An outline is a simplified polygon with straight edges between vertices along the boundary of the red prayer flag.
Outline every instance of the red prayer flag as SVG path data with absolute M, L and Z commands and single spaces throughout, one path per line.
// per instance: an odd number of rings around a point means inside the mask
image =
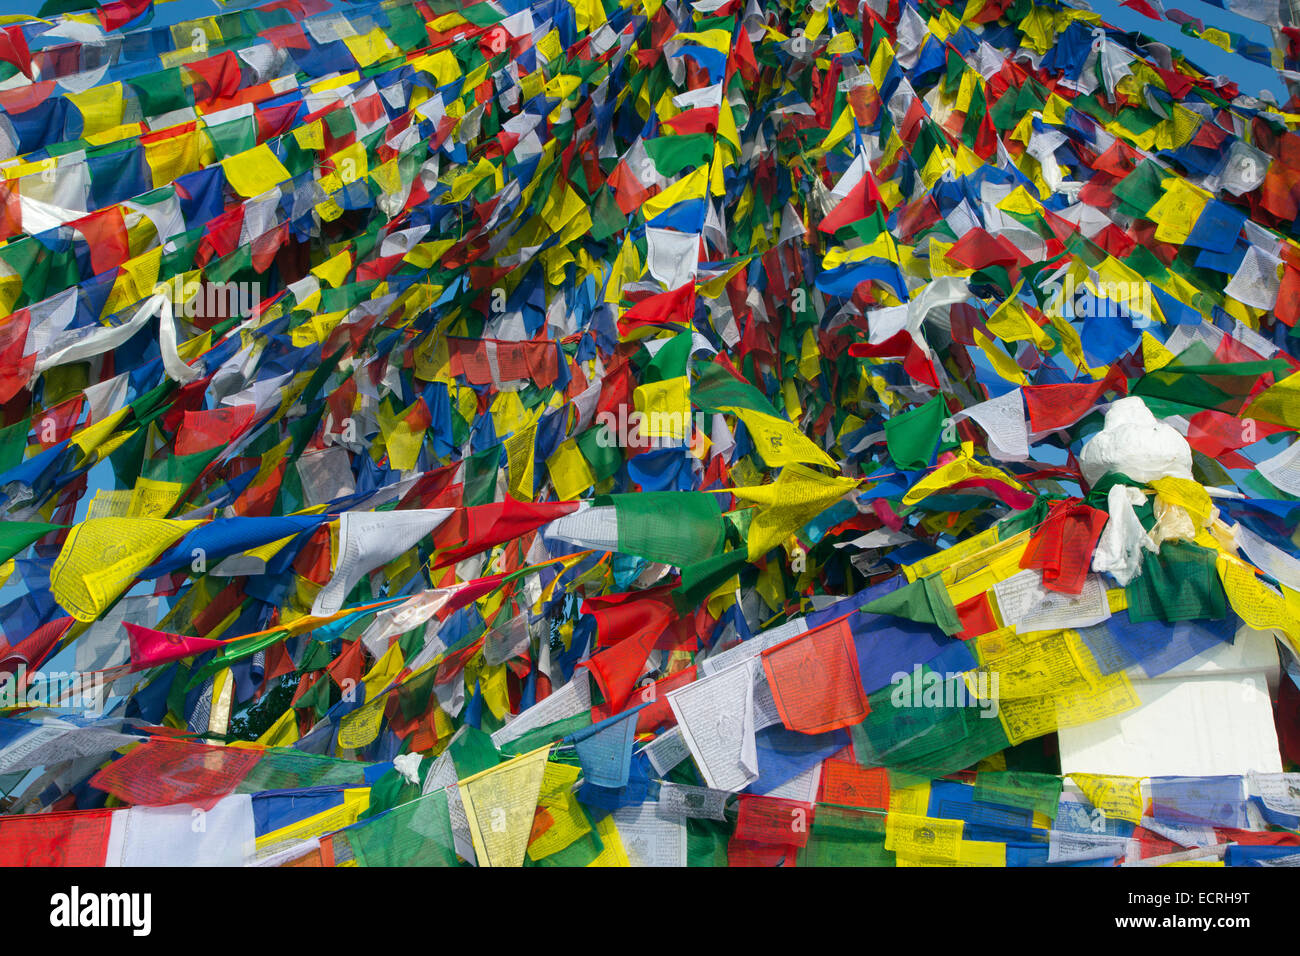
M 196 91 L 196 99 L 201 103 L 207 103 L 232 96 L 239 91 L 241 72 L 240 61 L 233 51 L 227 50 L 220 54 L 185 65 L 197 74 L 207 86 L 206 97 L 200 91 Z
M 1294 328 L 1297 320 L 1300 316 L 1300 268 L 1291 262 L 1287 262 L 1284 271 L 1275 307 L 1275 314 L 1278 319 L 1288 326 Z
M 801 847 L 806 845 L 813 818 L 813 805 L 805 802 L 752 794 L 739 794 L 738 799 L 738 816 L 734 839 L 740 841 Z
M 878 344 L 860 343 L 851 344 L 848 348 L 848 354 L 852 357 L 903 357 L 903 369 L 910 377 L 917 381 L 934 388 L 939 388 L 939 382 L 932 361 L 917 343 L 912 334 L 904 330 L 896 333 Z
M 22 233 L 22 213 L 19 181 L 7 181 L 0 184 L 0 239 L 7 239 Z
M 346 692 L 360 682 L 364 672 L 364 660 L 362 652 L 362 644 L 360 640 L 354 640 L 345 646 L 337 657 L 326 667 L 326 671 L 339 687 Z
M 30 319 L 28 311 L 24 308 L 0 324 L 0 404 L 7 403 L 27 387 L 33 373 L 36 357 L 35 353 L 24 355 Z
M 1032 432 L 1044 432 L 1073 425 L 1090 411 L 1105 391 L 1114 390 L 1121 396 L 1127 395 L 1127 381 L 1119 368 L 1113 365 L 1105 378 L 1098 382 L 1026 386 L 1022 388 Z
M 650 653 L 677 617 L 670 595 L 670 588 L 666 586 L 657 589 L 587 599 L 582 606 L 582 613 L 596 617 L 597 641 L 606 648 L 578 665 L 588 668 L 613 714 L 625 708 Z
M 105 31 L 113 31 L 127 24 L 144 13 L 152 5 L 152 0 L 115 0 L 100 6 L 96 12 Z
M 91 786 L 109 792 L 128 804 L 146 806 L 167 806 L 182 803 L 208 810 L 238 786 L 262 757 L 262 751 L 155 738 L 141 743 L 123 757 L 100 770 L 89 782 Z
M 620 331 L 626 333 L 648 325 L 672 324 L 689 325 L 694 315 L 695 296 L 696 290 L 694 280 L 667 292 L 648 296 L 630 307 L 619 320 Z
M 1076 595 L 1081 593 L 1094 551 L 1108 518 L 1106 513 L 1093 508 L 1076 499 L 1067 499 L 1053 505 L 1046 520 L 1032 536 L 1020 563 L 1021 567 L 1041 571 L 1043 586 L 1049 590 Z
M 131 671 L 135 672 L 181 659 L 210 650 L 225 647 L 222 642 L 205 638 L 185 636 L 157 631 L 129 622 L 122 622 L 128 634 L 130 649 Z
M 1189 417 L 1188 443 L 1195 449 L 1211 458 L 1220 459 L 1227 453 L 1239 449 L 1267 436 L 1288 430 L 1286 427 L 1252 419 L 1249 424 L 1236 416 L 1213 410 L 1204 410 Z
M 790 845 L 762 843 L 733 839 L 727 844 L 728 867 L 792 867 L 796 865 L 797 857 L 797 848 Z
M 845 806 L 879 809 L 888 809 L 890 792 L 888 772 L 884 767 L 864 767 L 851 758 L 845 760 L 837 756 L 823 761 L 820 789 L 820 802 Z
M 1155 9 L 1145 0 L 1122 0 L 1121 6 L 1127 7 L 1134 10 L 1143 16 L 1156 21 L 1162 21 L 1163 19 Z
M 819 226 L 820 231 L 833 235 L 838 229 L 868 217 L 874 212 L 880 202 L 880 196 L 871 172 L 867 172 L 853 188 L 831 211 L 823 220 Z
M 104 865 L 113 810 L 93 810 L 0 816 L 0 867 L 99 867 Z
M 252 404 L 201 411 L 185 411 L 175 441 L 175 452 L 179 457 L 194 454 L 228 444 L 241 433 L 253 418 L 255 408 Z
M 1023 255 L 1008 238 L 1000 235 L 995 237 L 979 226 L 966 232 L 946 253 L 947 258 L 964 267 L 979 270 L 991 265 L 998 265 L 1010 270 L 1027 262 Z
M 963 627 L 962 631 L 955 635 L 958 639 L 967 640 L 985 634 L 997 629 L 997 624 L 988 602 L 986 593 L 980 593 L 954 606 Z
M 26 76 L 30 78 L 32 74 L 31 55 L 21 25 L 12 25 L 0 30 L 0 61 L 8 62 L 15 66 Z
M 101 274 L 114 269 L 130 258 L 129 238 L 120 206 L 112 205 L 69 223 L 83 235 L 89 248 L 91 266 L 95 274 Z
M 517 538 L 577 509 L 578 502 L 554 502 L 530 503 L 508 498 L 504 501 L 460 509 L 434 533 L 434 542 L 441 549 L 454 542 L 460 545 L 443 552 L 436 558 L 432 568 L 436 569 L 455 563 L 503 542 Z
M 840 619 L 795 637 L 763 652 L 762 660 L 779 714 L 786 728 L 807 734 L 816 734 L 860 723 L 869 713 L 868 700 L 863 690 L 851 630 L 846 620 Z
M 14 672 L 20 665 L 30 671 L 41 666 L 61 639 L 70 629 L 75 622 L 72 617 L 62 617 L 41 625 L 29 636 L 11 647 L 7 646 L 4 642 L 0 642 L 0 672 Z

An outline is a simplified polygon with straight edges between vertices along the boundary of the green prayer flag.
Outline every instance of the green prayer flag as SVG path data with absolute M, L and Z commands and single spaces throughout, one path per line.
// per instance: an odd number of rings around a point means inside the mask
M 65 526 L 38 522 L 0 521 L 0 564 L 19 554 L 42 537 Z
M 611 498 L 617 517 L 619 552 L 641 556 L 647 560 L 680 567 L 699 563 L 712 556 L 723 546 L 724 530 L 717 495 L 705 492 L 645 492 L 638 494 L 615 495 Z
M 939 447 L 945 419 L 949 416 L 942 395 L 937 397 L 914 409 L 886 420 L 884 429 L 889 453 L 897 467 L 907 470 L 916 470 L 930 465 Z
M 918 622 L 935 625 L 950 636 L 960 633 L 963 628 L 947 590 L 937 575 L 932 575 L 910 583 L 866 604 L 861 608 L 861 612 L 895 616 Z
M 1215 552 L 1181 540 L 1164 541 L 1158 555 L 1148 555 L 1143 562 L 1140 573 L 1126 587 L 1129 619 L 1135 623 L 1158 621 L 1169 623 L 1199 619 L 1223 619 L 1227 612 L 1226 594 L 1217 572 Z
M 437 790 L 342 831 L 339 835 L 350 847 L 359 866 L 370 867 L 422 866 L 453 867 L 460 864 L 455 851 L 447 794 L 445 790 Z

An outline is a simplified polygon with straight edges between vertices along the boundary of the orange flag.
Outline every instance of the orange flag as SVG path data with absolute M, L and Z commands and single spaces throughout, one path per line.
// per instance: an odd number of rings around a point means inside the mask
M 781 643 L 763 653 L 762 660 L 778 711 L 786 728 L 807 734 L 817 734 L 859 723 L 869 714 L 869 705 L 862 686 L 852 634 L 847 620 L 840 619 Z

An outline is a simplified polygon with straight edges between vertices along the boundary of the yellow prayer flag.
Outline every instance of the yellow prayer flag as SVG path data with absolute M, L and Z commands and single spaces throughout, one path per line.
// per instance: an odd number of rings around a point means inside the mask
M 537 427 L 535 422 L 504 441 L 507 455 L 508 483 L 509 493 L 518 500 L 532 501 L 535 484 L 535 468 L 534 449 Z
M 251 149 L 235 154 L 220 161 L 229 183 L 241 197 L 250 198 L 261 195 L 291 178 L 288 171 L 271 150 L 267 144 L 263 143 Z
M 257 739 L 257 743 L 265 747 L 286 747 L 290 746 L 299 739 L 297 713 L 293 708 L 289 708 Z
M 375 699 L 366 701 L 358 708 L 344 715 L 340 721 L 338 733 L 338 747 L 346 749 L 354 749 L 367 746 L 379 737 L 388 695 L 381 695 Z
M 960 457 L 942 466 L 913 486 L 904 496 L 902 500 L 905 506 L 910 506 L 930 495 L 960 481 L 970 478 L 985 478 L 1000 482 L 1018 490 L 1026 489 L 1008 473 L 998 468 L 982 464 L 968 457 Z
M 900 856 L 921 861 L 944 862 L 957 862 L 965 821 L 894 812 L 891 810 L 886 819 L 884 848 L 893 851 Z
M 984 335 L 979 329 L 974 329 L 973 334 L 974 340 L 997 374 L 1005 380 L 1021 386 L 1028 383 L 1023 369 L 993 340 Z
M 384 654 L 380 656 L 369 672 L 363 677 L 362 682 L 367 688 L 367 698 L 376 695 L 389 687 L 405 667 L 400 642 L 394 640 Z
M 194 171 L 202 166 L 200 137 L 197 131 L 189 131 L 144 144 L 145 158 L 151 172 L 152 184 L 155 188 L 165 186 L 181 176 Z
M 505 662 L 486 667 L 480 675 L 478 685 L 484 702 L 496 720 L 501 721 L 510 710 L 507 679 L 508 671 Z
M 1240 414 L 1243 419 L 1255 419 L 1292 428 L 1300 428 L 1300 373 L 1294 373 L 1280 380 L 1257 395 L 1254 399 Z
M 332 288 L 338 288 L 346 278 L 352 267 L 353 261 L 351 252 L 345 248 L 334 256 L 311 269 L 311 273 Z
M 564 794 L 563 798 L 545 808 L 552 821 L 549 827 L 529 844 L 527 851 L 529 858 L 535 861 L 543 859 L 564 849 L 591 831 L 591 824 L 581 806 L 572 794 Z M 547 764 L 548 769 L 555 766 L 563 766 L 558 764 Z
M 161 265 L 163 248 L 159 246 L 122 264 L 106 303 L 102 311 L 106 315 L 122 311 L 150 296 L 156 288 Z
M 825 476 L 797 464 L 792 463 L 784 467 L 774 484 L 735 488 L 732 493 L 739 499 L 759 506 L 760 511 L 750 522 L 748 541 L 748 559 L 755 561 L 780 544 L 791 534 L 858 486 L 859 482 L 850 478 Z
M 401 55 L 401 51 L 390 41 L 379 26 L 374 26 L 368 33 L 344 37 L 343 42 L 356 60 L 358 65 L 363 68 L 369 67 L 376 63 Z
M 330 158 L 336 172 L 342 184 L 347 185 L 364 178 L 369 170 L 367 151 L 363 142 L 357 142 L 335 152 Z
M 1217 570 L 1222 581 L 1229 603 L 1246 624 L 1257 630 L 1275 630 L 1283 636 L 1293 651 L 1300 647 L 1300 594 L 1283 585 L 1280 593 L 1261 581 L 1254 569 L 1233 556 L 1220 552 L 1217 561 Z
M 603 851 L 587 865 L 589 867 L 630 867 L 626 852 L 612 815 L 608 815 L 596 824 L 596 832 L 603 845 Z
M 78 621 L 93 622 L 131 585 L 135 577 L 184 534 L 204 523 L 200 521 L 181 521 L 139 517 L 135 518 L 89 518 L 72 528 L 51 570 L 50 579 L 54 600 Z
M 272 855 L 299 842 L 335 832 L 353 824 L 368 807 L 370 795 L 369 788 L 349 788 L 342 791 L 342 802 L 335 806 L 265 833 L 256 838 L 256 853 L 259 858 Z M 287 713 L 294 714 L 291 708 Z
M 83 119 L 82 138 L 87 137 L 120 125 L 123 119 L 124 107 L 121 81 L 93 87 L 80 93 L 66 94 L 66 99 L 76 106 Z
M 395 418 L 389 415 L 381 403 L 379 419 L 384 438 L 390 465 L 393 469 L 400 471 L 408 471 L 416 467 L 425 435 L 425 429 L 411 424 L 412 411 L 417 405 Z
M 553 29 L 534 45 L 537 52 L 549 62 L 556 60 L 564 55 L 564 49 L 557 30 Z
M 1044 351 L 1050 351 L 1054 345 L 1052 338 L 1032 319 L 1022 304 L 1013 294 L 998 307 L 986 323 L 989 330 L 1004 341 L 1032 341 L 1037 348 Z
M 852 52 L 858 48 L 858 43 L 853 34 L 847 31 L 843 31 L 834 35 L 828 43 L 826 49 L 826 53 L 833 55 Z
M 568 501 L 577 499 L 588 489 L 594 486 L 596 479 L 589 465 L 579 449 L 575 439 L 568 439 L 557 447 L 555 451 L 547 460 L 547 468 L 558 500 Z
M 325 143 L 322 120 L 317 119 L 301 127 L 296 127 L 291 131 L 300 149 L 307 150 L 318 150 L 324 148 Z
M 634 409 L 641 414 L 640 431 L 642 435 L 673 440 L 684 440 L 689 437 L 691 426 L 691 415 L 689 393 L 689 379 L 684 375 L 656 382 L 638 386 L 633 391 Z
M 745 424 L 764 462 L 770 467 L 779 467 L 795 463 L 813 464 L 838 469 L 833 459 L 788 421 L 754 410 L 736 407 L 728 407 L 721 409 L 726 413 L 736 415 Z
M 1140 822 L 1144 809 L 1140 778 L 1108 775 L 1071 773 L 1069 777 L 1093 806 L 1107 817 L 1134 823 Z
M 94 449 L 112 436 L 127 417 L 133 413 L 129 406 L 110 414 L 101 421 L 80 430 L 72 436 L 70 443 L 78 447 L 84 455 L 89 456 Z
M 1163 195 L 1151 208 L 1146 217 L 1156 223 L 1155 239 L 1162 242 L 1181 244 L 1187 240 L 1192 228 L 1208 201 L 1208 197 L 1179 177 L 1168 177 L 1163 184 L 1165 191 Z
M 459 788 L 479 866 L 520 867 L 523 863 L 543 782 L 550 744 L 459 781 Z

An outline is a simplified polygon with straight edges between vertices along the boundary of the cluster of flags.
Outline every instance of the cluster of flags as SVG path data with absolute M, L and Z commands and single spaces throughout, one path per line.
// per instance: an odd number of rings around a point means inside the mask
M 703 0 L 277 1 L 163 28 L 147 28 L 150 5 L 124 1 L 5 20 L 0 51 L 0 863 L 88 865 L 1286 865 L 1300 860 L 1300 646 L 1300 374 L 1300 105 L 1262 101 L 1080 5 L 1022 0 Z M 1258 645 L 1283 676 L 1264 694 L 1277 750 L 1231 774 L 1067 766 L 1063 740 L 1151 708 L 1150 680 Z

